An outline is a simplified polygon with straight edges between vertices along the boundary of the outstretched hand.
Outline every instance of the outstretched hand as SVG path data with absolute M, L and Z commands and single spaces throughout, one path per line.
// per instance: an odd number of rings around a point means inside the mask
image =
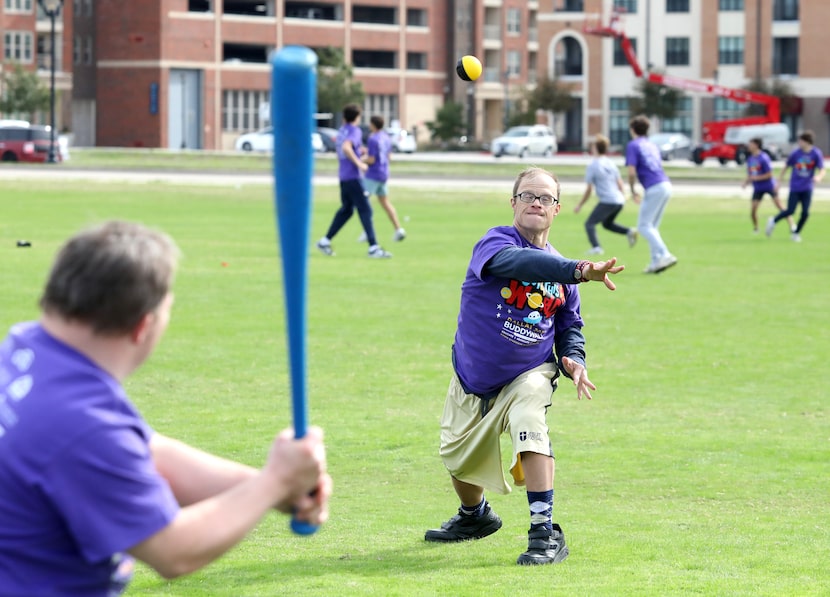
M 592 397 L 590 390 L 595 390 L 596 386 L 589 380 L 586 368 L 576 361 L 568 357 L 562 356 L 562 363 L 567 373 L 571 378 L 577 390 L 577 397 L 581 400 L 583 396 L 590 400 Z
M 583 272 L 583 279 L 591 281 L 602 281 L 609 290 L 615 290 L 616 286 L 607 275 L 612 274 L 617 274 L 625 269 L 624 265 L 616 266 L 617 258 L 613 257 L 608 260 L 600 262 L 590 262 Z

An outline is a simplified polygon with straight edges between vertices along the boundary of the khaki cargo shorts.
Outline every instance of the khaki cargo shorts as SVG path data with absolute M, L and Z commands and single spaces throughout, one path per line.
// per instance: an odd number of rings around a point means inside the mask
M 523 486 L 525 482 L 520 453 L 531 452 L 553 456 L 546 420 L 547 409 L 551 404 L 552 394 L 556 387 L 557 367 L 555 363 L 545 363 L 522 374 L 502 389 L 496 398 L 490 401 L 490 409 L 485 416 L 481 416 L 481 400 L 475 395 L 465 393 L 455 374 L 451 379 L 441 421 L 441 440 L 439 453 L 450 474 L 458 480 L 483 487 L 487 490 L 507 495 L 511 490 L 503 471 L 500 438 L 502 433 L 509 432 L 512 439 L 513 453 L 510 471 L 517 486 Z

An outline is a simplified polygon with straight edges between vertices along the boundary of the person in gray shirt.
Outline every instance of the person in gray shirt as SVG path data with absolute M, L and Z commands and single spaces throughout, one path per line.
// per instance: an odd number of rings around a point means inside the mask
M 632 248 L 636 242 L 638 234 L 636 229 L 622 226 L 616 223 L 615 219 L 621 211 L 625 202 L 625 197 L 623 191 L 623 180 L 618 168 L 606 154 L 610 143 L 609 139 L 601 134 L 596 136 L 590 147 L 591 153 L 595 157 L 586 169 L 585 181 L 587 185 L 581 201 L 574 207 L 574 213 L 578 213 L 591 196 L 594 189 L 598 197 L 598 203 L 589 216 L 585 223 L 585 228 L 592 248 L 588 250 L 587 254 L 602 254 L 603 250 L 599 242 L 596 232 L 596 227 L 600 222 L 605 229 L 618 234 L 626 235 L 629 244 Z

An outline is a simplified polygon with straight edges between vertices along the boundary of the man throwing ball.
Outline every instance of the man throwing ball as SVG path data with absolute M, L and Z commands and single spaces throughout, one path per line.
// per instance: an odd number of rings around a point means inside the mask
M 561 370 L 575 383 L 578 398 L 589 398 L 596 387 L 589 379 L 586 365 L 578 283 L 601 280 L 612 291 L 616 287 L 607 275 L 622 271 L 615 258 L 597 263 L 564 259 L 548 242 L 551 224 L 560 210 L 560 185 L 554 174 L 539 168 L 529 168 L 517 176 L 510 201 L 513 212 L 513 225 L 492 228 L 476 243 L 462 288 L 458 325 L 452 350 L 454 374 L 450 382 L 441 423 L 440 453 L 461 503 L 458 513 L 439 528 L 426 531 L 425 541 L 456 542 L 487 537 L 503 525 L 484 497 L 485 489 L 503 494 L 511 491 L 503 473 L 499 439 L 502 432 L 510 433 L 514 452 L 510 469 L 515 485 L 526 485 L 530 522 L 527 550 L 518 557 L 518 565 L 552 564 L 564 560 L 569 553 L 561 527 L 553 521 L 554 458 L 545 417 Z

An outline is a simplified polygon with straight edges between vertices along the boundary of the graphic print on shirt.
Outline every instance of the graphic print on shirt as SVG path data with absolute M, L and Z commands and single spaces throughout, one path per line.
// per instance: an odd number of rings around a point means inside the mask
M 501 336 L 518 345 L 531 345 L 541 342 L 546 332 L 541 326 L 546 327 L 558 308 L 565 303 L 565 289 L 561 284 L 546 282 L 528 282 L 516 280 L 510 280 L 509 284 L 501 288 L 500 295 L 504 302 L 496 305 L 496 319 L 502 320 Z
M 807 178 L 812 177 L 814 171 L 816 167 L 816 161 L 810 154 L 807 154 L 799 156 L 793 167 L 793 174 L 798 177 Z

